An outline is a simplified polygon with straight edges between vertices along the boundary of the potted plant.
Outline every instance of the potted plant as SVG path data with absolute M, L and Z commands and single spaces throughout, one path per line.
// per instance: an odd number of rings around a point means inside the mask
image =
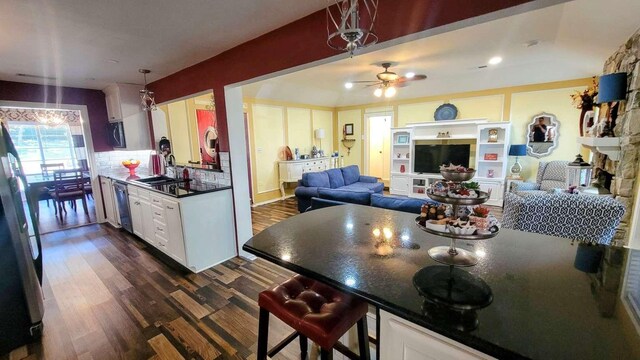
M 474 222 L 477 229 L 485 231 L 489 228 L 489 218 L 490 209 L 485 206 L 479 205 L 472 209 L 472 213 L 469 217 L 472 222 Z

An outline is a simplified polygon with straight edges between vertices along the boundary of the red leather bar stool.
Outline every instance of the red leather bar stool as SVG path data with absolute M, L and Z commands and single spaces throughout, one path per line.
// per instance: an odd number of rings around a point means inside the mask
M 260 316 L 259 321 L 258 349 L 257 360 L 266 360 L 267 356 L 272 357 L 299 336 L 302 359 L 306 358 L 307 352 L 307 338 L 312 340 L 321 347 L 321 359 L 333 359 L 333 348 L 352 359 L 364 359 L 369 360 L 369 342 L 366 318 L 368 307 L 366 303 L 324 284 L 299 275 L 297 275 L 270 290 L 263 291 L 259 295 Z M 295 331 L 272 349 L 267 351 L 269 319 L 270 313 L 292 327 Z M 359 357 L 338 341 L 351 327 L 357 323 L 359 352 Z

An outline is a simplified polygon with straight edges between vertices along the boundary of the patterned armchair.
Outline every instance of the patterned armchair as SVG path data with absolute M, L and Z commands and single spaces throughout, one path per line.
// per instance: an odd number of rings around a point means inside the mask
M 513 193 L 506 193 L 502 224 L 504 228 L 537 233 L 608 245 L 611 241 L 625 211 L 624 205 L 613 198 L 586 194 L 576 195 L 563 193 L 553 194 L 531 194 L 523 196 Z
M 513 183 L 512 187 L 512 191 L 521 195 L 530 194 L 543 194 L 555 189 L 564 189 L 566 186 L 566 168 L 570 161 L 551 161 L 549 162 L 540 162 L 536 178 L 536 183 L 526 182 Z

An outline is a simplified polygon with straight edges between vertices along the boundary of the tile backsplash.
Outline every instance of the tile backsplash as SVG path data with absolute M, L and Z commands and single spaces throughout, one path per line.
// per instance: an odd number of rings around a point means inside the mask
M 136 159 L 141 161 L 141 165 L 136 169 L 139 174 L 149 174 L 149 159 L 151 152 L 150 150 L 142 150 L 140 151 L 116 151 L 95 153 L 96 163 L 98 169 L 98 173 L 102 172 L 119 171 L 127 171 L 121 163 L 125 160 L 132 159 Z M 218 172 L 199 169 L 189 168 L 190 177 L 198 181 L 205 182 L 222 184 L 223 185 L 231 185 L 229 154 L 228 152 L 220 152 L 220 159 L 222 172 Z M 173 176 L 171 168 L 167 168 L 168 176 Z M 178 166 L 178 171 L 182 173 L 183 167 Z
M 142 174 L 148 174 L 149 170 L 149 161 L 151 150 L 142 150 L 138 151 L 121 151 L 99 152 L 95 153 L 96 166 L 97 166 L 99 172 L 118 170 L 127 171 L 122 164 L 122 161 L 131 159 L 140 160 L 141 162 L 136 171 Z

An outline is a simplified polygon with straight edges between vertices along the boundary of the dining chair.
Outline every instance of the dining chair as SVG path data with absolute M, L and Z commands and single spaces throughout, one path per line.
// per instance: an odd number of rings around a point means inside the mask
M 70 201 L 74 210 L 76 209 L 75 204 L 78 199 L 82 200 L 83 208 L 86 215 L 89 216 L 89 214 L 85 191 L 85 183 L 83 177 L 82 171 L 78 169 L 73 169 L 69 170 L 58 170 L 53 172 L 54 180 L 54 189 L 51 193 L 52 198 L 57 202 L 59 218 L 62 222 L 63 212 L 66 213 L 65 201 Z
M 41 172 L 42 176 L 46 177 L 51 175 L 53 171 L 58 170 L 64 170 L 64 163 L 53 163 L 51 164 L 40 164 Z M 47 200 L 47 207 L 49 207 L 49 200 L 53 200 L 51 196 L 51 192 L 52 188 L 44 186 L 35 190 L 37 193 L 37 201 Z M 57 216 L 57 208 L 54 200 L 54 204 L 56 214 Z

